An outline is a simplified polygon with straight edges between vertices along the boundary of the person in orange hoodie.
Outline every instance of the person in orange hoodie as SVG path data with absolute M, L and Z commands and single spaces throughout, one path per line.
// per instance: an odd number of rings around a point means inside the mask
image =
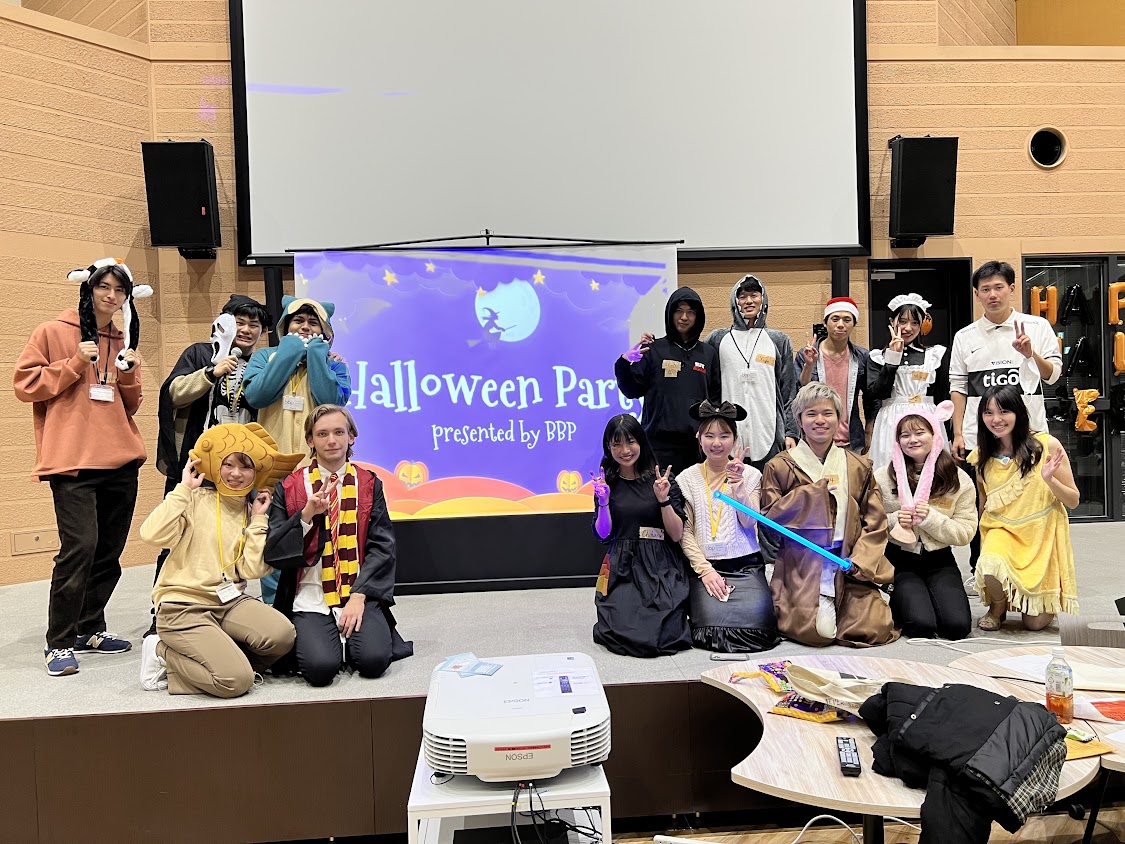
M 116 258 L 106 258 L 68 275 L 68 279 L 81 284 L 78 309 L 68 309 L 34 330 L 16 364 L 13 386 L 17 398 L 33 404 L 36 457 L 33 479 L 50 483 L 60 539 L 52 576 L 45 662 L 50 676 L 72 675 L 80 670 L 75 653 L 125 653 L 132 644 L 106 632 L 105 608 L 121 575 L 120 556 L 126 541 L 137 496 L 139 468 L 148 455 L 133 417 L 141 404 L 140 360 L 136 350 L 139 339 L 139 322 L 132 300 L 153 293 L 147 285 L 134 286 L 130 269 Z M 123 311 L 125 332 L 118 330 L 111 320 L 117 311 Z

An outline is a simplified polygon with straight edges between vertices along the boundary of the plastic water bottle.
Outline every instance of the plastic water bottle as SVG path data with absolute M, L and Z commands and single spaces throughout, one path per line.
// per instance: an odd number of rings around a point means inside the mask
M 1063 647 L 1055 647 L 1052 651 L 1052 658 L 1046 669 L 1046 708 L 1056 716 L 1060 724 L 1067 725 L 1073 721 L 1074 702 L 1073 697 L 1073 672 L 1066 660 Z

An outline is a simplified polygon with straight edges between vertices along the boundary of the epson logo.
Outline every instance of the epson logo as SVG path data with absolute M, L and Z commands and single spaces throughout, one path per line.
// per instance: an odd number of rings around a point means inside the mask
M 507 699 L 503 700 L 504 705 L 505 704 L 524 703 L 529 702 L 529 698 L 523 697 L 525 698 L 519 698 Z
M 523 753 L 509 753 L 505 754 L 505 761 L 521 761 L 534 759 L 534 753 L 530 752 Z

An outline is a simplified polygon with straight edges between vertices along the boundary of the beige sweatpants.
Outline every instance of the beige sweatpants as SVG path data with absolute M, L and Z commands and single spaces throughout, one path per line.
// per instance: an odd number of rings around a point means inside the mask
M 217 606 L 180 603 L 162 603 L 157 612 L 157 630 L 160 642 L 156 653 L 166 661 L 170 694 L 207 694 L 222 698 L 232 698 L 247 693 L 253 685 L 255 670 L 264 670 L 292 648 L 295 640 L 295 631 L 290 621 L 281 613 L 251 597 L 243 596 L 231 602 Z

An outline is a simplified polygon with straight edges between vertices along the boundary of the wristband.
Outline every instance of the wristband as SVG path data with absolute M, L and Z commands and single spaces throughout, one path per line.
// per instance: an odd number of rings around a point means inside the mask
M 661 508 L 669 506 L 671 506 L 672 502 L 670 499 L 662 502 L 658 501 L 658 503 Z
M 216 381 L 215 374 L 215 366 L 209 366 L 204 369 L 204 374 L 207 379 L 213 383 L 217 382 Z

